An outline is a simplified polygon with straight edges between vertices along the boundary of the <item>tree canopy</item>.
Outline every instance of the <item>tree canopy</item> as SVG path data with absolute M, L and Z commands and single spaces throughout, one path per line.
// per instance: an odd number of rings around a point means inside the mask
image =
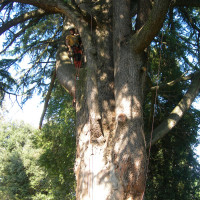
M 0 34 L 5 38 L 1 49 L 0 88 L 1 102 L 6 94 L 12 94 L 22 97 L 22 104 L 36 93 L 46 95 L 45 110 L 48 104 L 49 96 L 53 93 L 46 119 L 48 123 L 44 126 L 42 138 L 45 142 L 47 151 L 43 161 L 49 166 L 50 171 L 55 172 L 55 167 L 49 163 L 60 161 L 45 160 L 52 151 L 48 149 L 48 145 L 60 152 L 54 155 L 60 158 L 66 156 L 65 152 L 59 150 L 58 145 L 69 145 L 63 141 L 65 128 L 71 133 L 75 124 L 76 130 L 76 159 L 75 168 L 77 187 L 77 199 L 85 199 L 94 194 L 99 198 L 104 195 L 112 199 L 141 199 L 144 195 L 146 175 L 146 171 L 149 167 L 151 180 L 147 184 L 147 198 L 161 199 L 161 193 L 152 194 L 153 188 L 161 189 L 167 182 L 166 191 L 163 192 L 166 198 L 174 199 L 185 198 L 199 198 L 196 191 L 199 184 L 198 178 L 199 167 L 194 158 L 192 146 L 197 144 L 197 134 L 200 113 L 191 106 L 195 98 L 199 97 L 200 85 L 199 59 L 200 55 L 199 47 L 200 29 L 199 9 L 200 1 L 196 0 L 191 1 L 181 0 L 172 1 L 168 0 L 111 1 L 97 0 L 61 0 L 57 1 L 47 0 L 2 0 L 0 6 Z M 75 80 L 74 68 L 66 52 L 65 40 L 70 25 L 74 25 L 81 36 L 84 52 L 84 67 L 81 71 L 79 82 Z M 76 100 L 76 123 L 67 114 L 74 116 L 73 111 L 62 106 L 67 100 L 55 80 L 55 75 L 59 82 Z M 24 59 L 27 54 L 31 60 L 29 66 L 19 67 L 19 63 Z M 145 150 L 152 146 L 152 160 L 148 167 L 148 155 Z M 59 170 L 64 181 L 66 177 L 61 164 Z M 96 162 L 95 170 L 90 168 L 90 164 L 94 158 Z M 179 173 L 186 173 L 186 177 L 182 176 L 178 179 Z M 93 188 L 97 191 L 105 191 L 98 194 L 94 193 Z M 168 172 L 168 180 L 163 174 Z M 73 144 L 74 134 L 72 138 L 70 145 Z M 194 180 L 189 187 L 189 180 Z M 175 187 L 178 193 L 172 191 Z M 65 112 L 66 122 L 63 117 Z M 54 130 L 59 130 L 56 135 Z
M 1 157 L 0 172 L 0 196 L 2 200 L 11 199 L 34 199 L 43 198 L 45 197 L 44 193 L 47 191 L 46 185 L 48 182 L 44 170 L 39 166 L 38 161 L 39 157 L 42 153 L 42 149 L 38 149 L 34 147 L 33 140 L 34 136 L 33 129 L 29 126 L 22 123 L 8 123 L 1 121 L 0 138 L 0 153 Z

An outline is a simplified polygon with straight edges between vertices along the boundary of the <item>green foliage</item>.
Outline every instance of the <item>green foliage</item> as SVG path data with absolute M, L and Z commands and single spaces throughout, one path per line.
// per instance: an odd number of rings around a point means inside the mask
M 48 199 L 48 182 L 43 169 L 39 166 L 38 161 L 40 155 L 42 151 L 38 148 L 36 149 L 33 144 L 32 141 L 35 136 L 32 128 L 22 123 L 19 124 L 15 123 L 10 123 L 0 122 L 0 185 L 0 196 L 2 200 L 31 200 L 41 199 L 35 197 L 41 196 L 45 197 L 42 199 Z
M 200 185 L 200 165 L 197 161 L 195 155 L 193 151 L 193 145 L 197 145 L 197 132 L 199 121 L 200 113 L 193 110 L 188 113 L 185 116 L 179 123 L 177 127 L 168 135 L 165 137 L 157 144 L 152 147 L 151 152 L 149 171 L 148 178 L 147 186 L 146 199 L 160 199 L 173 200 L 180 199 L 182 200 L 199 199 Z
M 16 82 L 9 72 L 9 69 L 12 64 L 17 60 L 14 59 L 4 59 L 0 61 L 0 107 L 2 104 L 2 102 L 4 98 L 5 94 L 5 93 L 9 93 L 14 91 L 13 87 L 18 85 L 16 83 Z
M 71 105 L 71 97 L 66 93 L 62 87 L 57 86 L 52 95 L 51 102 L 50 100 L 47 116 L 47 122 L 42 129 L 38 136 L 36 143 L 43 149 L 43 153 L 40 157 L 40 164 L 45 167 L 47 173 L 50 180 L 52 193 L 54 200 L 67 199 L 75 199 L 75 179 L 73 170 L 75 158 L 75 151 L 76 147 L 75 138 L 75 112 Z
M 31 200 L 43 200 L 41 199 L 54 200 L 67 199 L 71 200 L 75 199 L 75 179 L 73 169 L 75 157 L 75 121 L 74 123 L 75 113 L 71 105 L 71 98 L 61 87 L 57 86 L 52 95 L 52 97 L 47 115 L 47 122 L 41 131 L 34 131 L 28 126 L 22 123 L 19 124 L 15 123 L 9 123 L 1 122 L 0 127 L 0 196 L 2 200 Z
M 5 158 L 4 162 L 6 162 L 3 168 L 2 184 L 3 190 L 4 191 L 6 195 L 4 195 L 10 198 L 8 199 L 27 199 L 29 195 L 29 193 L 28 191 L 30 186 L 29 184 L 29 180 L 25 170 L 25 168 L 19 154 L 16 152 L 11 153 L 13 154 L 8 155 L 7 160 Z
M 55 64 L 55 58 L 57 46 L 61 35 L 62 27 L 62 16 L 54 14 L 51 15 L 47 14 L 46 15 L 36 16 L 30 19 L 23 21 L 16 25 L 10 27 L 9 31 L 5 31 L 4 36 L 6 39 L 3 43 L 3 49 L 0 53 L 2 59 L 0 62 L 0 70 L 3 69 L 2 63 L 9 62 L 9 68 L 10 74 L 12 71 L 12 76 L 16 75 L 15 85 L 15 94 L 23 95 L 22 103 L 26 102 L 36 91 L 38 94 L 45 93 L 48 88 L 48 81 L 54 68 Z M 17 3 L 7 3 L 0 15 L 1 20 L 0 27 L 9 22 L 16 17 L 21 16 L 28 12 L 34 11 L 37 9 L 33 6 Z M 6 81 L 6 86 L 4 81 L 3 83 L 0 79 L 0 84 L 1 99 L 4 99 L 4 94 L 12 91 L 13 82 L 5 78 L 7 77 L 1 71 L 0 78 L 3 77 Z M 31 60 L 28 66 L 24 66 L 20 68 L 15 68 L 27 55 Z M 12 57 L 12 60 L 3 58 L 9 58 Z M 2 82 L 4 85 L 2 86 Z
M 47 115 L 47 122 L 42 131 L 37 133 L 37 137 L 34 136 L 32 139 L 37 147 L 30 146 L 29 153 L 22 155 L 21 148 L 19 155 L 26 169 L 25 171 L 28 177 L 28 188 L 29 192 L 27 198 L 38 199 L 75 199 L 74 178 L 73 167 L 75 156 L 75 125 L 74 120 L 75 114 L 73 108 L 69 108 L 69 100 L 71 106 L 71 100 L 62 89 L 58 89 L 58 91 L 54 91 L 53 97 L 51 101 Z M 14 87 L 16 94 L 22 94 L 22 103 L 28 100 L 36 92 L 45 94 L 48 87 L 51 74 L 55 67 L 55 57 L 58 43 L 61 35 L 63 18 L 59 15 L 49 13 L 41 16 L 36 16 L 31 19 L 22 22 L 10 28 L 10 31 L 5 32 L 6 39 L 3 45 L 4 50 L 0 52 L 1 58 L 14 57 L 12 60 L 5 59 L 1 60 L 2 66 L 10 66 L 1 74 L 7 85 L 7 93 L 11 92 Z M 7 3 L 0 15 L 1 20 L 0 25 L 2 26 L 16 17 L 21 16 L 27 12 L 35 11 L 37 9 L 33 6 L 17 3 Z M 40 165 L 36 162 L 27 167 L 23 162 L 31 163 L 30 159 L 36 149 L 44 152 L 37 153 L 37 159 L 32 159 L 39 161 Z M 17 64 L 22 61 L 25 56 L 29 56 L 31 60 L 28 66 L 18 68 Z M 11 150 L 15 149 L 16 143 L 9 140 L 7 148 Z M 45 168 L 45 172 L 37 167 L 41 165 Z M 16 80 L 10 81 L 14 73 Z M 13 73 L 7 75 L 5 74 L 8 70 Z M 25 195 L 19 199 L 26 199 Z M 62 98 L 57 98 L 59 94 Z M 5 141 L 1 144 L 5 146 Z M 41 174 L 36 172 L 41 171 Z M 6 194 L 5 192 L 1 194 Z
M 200 189 L 200 164 L 197 162 L 193 147 L 198 144 L 197 136 L 200 122 L 200 111 L 191 108 L 184 116 L 175 128 L 155 145 L 151 149 L 151 153 L 145 200 L 150 200 L 151 199 L 158 200 L 162 199 L 167 200 L 182 200 L 199 199 Z M 146 124 L 145 128 L 147 133 L 151 133 L 153 114 L 154 116 L 154 128 L 160 124 L 169 114 L 181 99 L 185 89 L 189 86 L 189 82 L 179 82 L 171 87 L 167 86 L 167 83 L 181 76 L 183 70 L 194 70 L 194 63 L 189 65 L 188 55 L 192 55 L 191 46 L 185 36 L 181 26 L 184 23 L 182 18 L 179 14 L 178 10 L 174 10 L 174 14 L 176 17 L 174 21 L 170 21 L 170 17 L 167 19 L 163 30 L 155 40 L 152 45 L 150 53 L 149 65 L 150 71 L 149 75 L 154 86 L 158 80 L 159 85 L 163 85 L 163 87 L 159 90 L 155 105 L 155 92 L 148 92 L 145 101 L 145 109 L 144 113 Z M 184 58 L 188 62 L 181 62 Z M 198 44 L 193 43 L 194 48 Z M 154 111 L 154 105 L 155 107 L 155 114 Z

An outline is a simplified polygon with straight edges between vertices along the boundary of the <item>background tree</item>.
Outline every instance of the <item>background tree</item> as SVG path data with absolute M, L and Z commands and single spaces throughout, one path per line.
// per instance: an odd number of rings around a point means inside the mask
M 10 199 L 15 200 L 22 199 L 20 200 L 31 199 L 35 200 L 38 199 L 48 199 L 48 183 L 44 170 L 39 166 L 38 161 L 39 157 L 42 153 L 41 149 L 36 149 L 33 144 L 34 135 L 33 131 L 29 126 L 22 123 L 21 124 L 13 123 L 7 123 L 1 121 L 0 136 L 0 161 L 0 196 L 2 200 Z
M 7 123 L 1 119 L 0 126 L 0 153 L 1 157 L 0 172 L 0 197 L 2 200 L 7 199 L 12 200 L 19 199 L 23 200 L 28 199 L 46 199 L 50 200 L 71 199 L 69 200 L 75 199 L 75 179 L 73 169 L 75 158 L 75 121 L 74 123 L 75 113 L 71 105 L 71 98 L 58 84 L 53 91 L 51 100 L 49 104 L 48 111 L 46 117 L 47 121 L 42 131 L 37 131 L 21 122 L 22 123 L 15 123 L 13 122 Z
M 151 154 L 145 199 L 199 199 L 199 164 L 196 159 L 193 149 L 198 142 L 199 116 L 200 113 L 192 107 L 184 116 L 173 130 L 155 145 L 151 148 Z M 173 9 L 168 14 L 161 33 L 155 38 L 155 42 L 151 47 L 149 54 L 150 54 L 149 65 L 151 70 L 149 74 L 152 81 L 157 81 L 157 77 L 154 76 L 160 72 L 161 72 L 160 78 L 162 82 L 166 83 L 158 93 L 155 106 L 155 90 L 152 89 L 148 90 L 145 100 L 145 106 L 144 115 L 147 126 L 145 132 L 151 132 L 152 126 L 152 118 L 154 117 L 154 126 L 160 124 L 162 120 L 168 116 L 171 110 L 182 95 L 182 92 L 186 86 L 190 84 L 189 82 L 185 81 L 176 83 L 176 87 L 171 87 L 169 83 L 182 75 L 183 67 L 177 60 L 181 59 L 185 57 L 185 52 L 190 51 L 189 46 L 187 45 L 181 45 L 182 41 L 175 39 L 183 30 L 181 30 L 182 20 L 181 21 L 182 15 L 179 14 L 178 9 Z M 171 14 L 176 15 L 176 19 L 171 19 Z M 186 40 L 184 44 L 188 44 Z M 156 112 L 154 113 L 154 105 Z M 175 51 L 172 49 L 178 49 Z M 151 104 L 148 102 L 154 102 Z
M 0 31 L 2 35 L 6 30 L 7 42 L 3 51 L 22 58 L 25 53 L 31 53 L 34 60 L 32 67 L 24 71 L 19 84 L 26 95 L 24 100 L 31 97 L 37 85 L 46 89 L 46 76 L 50 77 L 52 66 L 46 64 L 55 61 L 54 51 L 57 47 L 56 62 L 56 71 L 58 80 L 62 85 L 72 96 L 76 96 L 76 130 L 77 148 L 75 169 L 77 184 L 76 199 L 140 199 L 144 196 L 147 162 L 146 149 L 149 145 L 149 133 L 148 124 L 144 123 L 143 112 L 144 91 L 151 83 L 154 87 L 156 78 L 158 86 L 149 89 L 159 88 L 158 100 L 163 103 L 168 100 L 166 95 L 161 91 L 165 84 L 170 85 L 164 75 L 167 70 L 167 63 L 172 65 L 170 77 L 171 85 L 181 80 L 192 80 L 189 88 L 185 85 L 184 89 L 180 88 L 183 92 L 169 102 L 169 108 L 162 123 L 156 127 L 153 133 L 152 145 L 168 133 L 178 122 L 189 108 L 194 99 L 199 93 L 199 81 L 198 62 L 199 58 L 198 23 L 198 9 L 192 8 L 200 6 L 199 0 L 185 1 L 156 0 L 124 1 L 117 0 L 113 1 L 77 1 L 59 1 L 41 0 L 37 1 L 27 0 L 4 0 L 1 2 L 2 20 Z M 190 47 L 181 55 L 178 46 L 167 45 L 172 62 L 163 62 L 160 73 L 151 73 L 153 66 L 147 67 L 151 55 L 147 54 L 150 44 L 156 47 L 159 43 L 159 31 L 163 26 L 169 10 L 169 25 L 172 33 L 178 29 L 182 30 L 172 39 L 180 41 L 179 45 Z M 84 52 L 86 59 L 85 68 L 81 71 L 80 82 L 75 84 L 74 68 L 70 63 L 66 53 L 65 38 L 69 22 L 74 24 L 80 33 L 84 48 Z M 175 28 L 175 19 L 180 16 L 182 22 L 181 27 Z M 180 72 L 184 73 L 187 71 L 193 71 L 187 76 L 179 76 Z M 156 114 L 163 114 L 156 105 Z M 173 8 L 182 8 L 176 10 L 177 13 L 172 12 Z M 137 18 L 134 25 L 132 17 Z M 39 29 L 34 29 L 33 22 Z M 182 71 L 175 71 L 178 66 Z M 147 74 L 150 81 L 145 81 Z M 152 119 L 153 113 L 152 111 L 149 119 Z M 60 38 L 59 46 L 56 40 Z M 193 61 L 188 60 L 193 55 Z M 153 61 L 160 63 L 160 59 Z M 171 79 L 173 73 L 175 80 Z M 10 45 L 15 41 L 15 46 Z M 176 51 L 174 55 L 171 50 Z M 169 111 L 173 107 L 173 112 Z
M 41 154 L 39 162 L 46 170 L 47 175 L 50 181 L 50 188 L 52 192 L 54 200 L 67 199 L 71 200 L 75 199 L 75 176 L 73 170 L 75 159 L 75 145 L 76 147 L 75 138 L 75 114 L 74 109 L 71 105 L 71 97 L 66 92 L 60 85 L 56 84 L 56 85 L 51 96 L 51 99 L 49 103 L 48 110 L 46 117 L 47 121 L 42 130 L 39 134 L 35 142 L 39 147 L 43 149 L 43 153 Z
M 7 70 L 10 66 L 11 65 L 13 64 L 13 60 L 11 59 L 2 59 L 0 65 L 1 65 L 0 74 L 0 104 L 2 107 L 2 102 L 4 98 L 6 93 L 9 94 L 15 95 L 15 93 L 12 93 L 13 89 L 12 87 L 14 87 L 16 83 L 12 76 L 11 75 Z

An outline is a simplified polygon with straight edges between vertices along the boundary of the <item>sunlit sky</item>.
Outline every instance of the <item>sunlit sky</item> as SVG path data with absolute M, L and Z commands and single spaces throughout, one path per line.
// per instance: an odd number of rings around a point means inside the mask
M 41 98 L 38 96 L 34 96 L 32 99 L 28 100 L 22 108 L 19 106 L 13 97 L 11 99 L 7 96 L 6 100 L 4 104 L 5 110 L 7 110 L 7 112 L 5 114 L 6 117 L 5 118 L 10 121 L 23 121 L 31 125 L 36 128 L 38 128 L 39 124 L 39 121 L 42 113 L 43 107 L 43 103 L 41 103 Z

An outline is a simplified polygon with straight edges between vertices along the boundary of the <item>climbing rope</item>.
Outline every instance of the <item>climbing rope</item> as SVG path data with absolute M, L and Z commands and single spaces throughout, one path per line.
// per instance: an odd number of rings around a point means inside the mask
M 91 176 L 91 183 L 89 181 L 88 185 L 90 186 L 91 185 L 91 198 L 90 195 L 90 190 L 88 186 L 89 199 L 93 200 L 93 185 L 94 185 L 93 181 L 94 177 L 93 172 L 93 154 L 94 156 L 93 149 L 93 144 L 91 142 L 91 129 L 92 129 L 91 125 L 92 121 L 91 122 L 91 117 L 89 114 L 89 122 L 90 124 L 89 129 L 90 127 L 89 136 L 89 148 L 91 145 L 91 154 L 89 160 L 89 173 Z M 90 26 L 91 30 L 91 36 L 92 34 L 92 14 L 91 17 L 91 28 Z M 91 160 L 91 168 L 90 165 L 90 158 Z
M 82 52 L 83 54 L 81 47 L 79 46 L 74 46 L 72 47 L 73 55 L 73 63 L 75 67 L 76 72 L 75 73 L 75 92 L 73 102 L 73 106 L 76 107 L 76 81 L 79 80 L 79 74 L 82 63 Z
M 148 172 L 150 160 L 151 152 L 152 143 L 152 139 L 154 127 L 155 114 L 157 102 L 158 91 L 158 87 L 160 72 L 161 62 L 162 56 L 162 52 L 163 36 L 163 31 L 162 29 L 161 43 L 160 48 L 159 59 L 158 70 L 157 77 L 157 81 L 156 85 L 157 85 L 155 94 L 154 107 L 153 113 L 152 124 L 150 136 L 149 148 L 147 160 L 146 178 L 145 182 L 145 186 L 143 194 L 141 200 L 143 200 L 145 192 L 147 179 L 148 179 Z

